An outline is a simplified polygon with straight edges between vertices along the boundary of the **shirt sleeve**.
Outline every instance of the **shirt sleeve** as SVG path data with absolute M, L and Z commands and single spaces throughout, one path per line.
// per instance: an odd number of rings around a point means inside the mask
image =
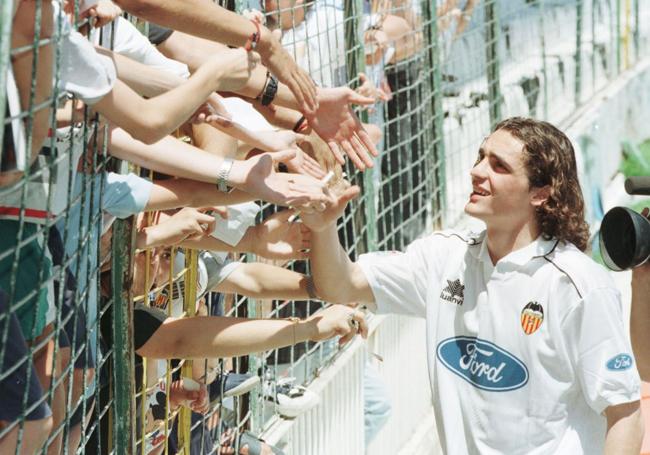
M 58 82 L 61 89 L 72 93 L 90 105 L 95 104 L 112 90 L 117 77 L 115 67 L 112 60 L 105 56 L 98 54 L 92 44 L 83 36 L 72 28 L 67 18 L 62 17 L 62 30 L 60 60 L 58 61 L 60 78 Z M 59 16 L 55 14 L 55 20 L 59 20 Z
M 563 333 L 568 334 L 568 343 L 567 347 L 586 401 L 593 410 L 600 414 L 609 406 L 640 400 L 640 381 L 631 347 L 626 334 L 622 314 L 620 293 L 615 288 L 602 288 L 589 292 L 564 319 L 562 325 Z
M 144 211 L 146 205 L 149 200 L 153 183 L 132 173 L 126 175 L 122 175 L 113 173 L 108 173 L 105 178 L 104 188 L 102 202 L 102 209 L 112 215 L 119 218 L 124 218 Z
M 378 313 L 394 313 L 425 318 L 425 312 L 428 283 L 432 272 L 435 272 L 428 253 L 432 251 L 432 237 L 428 238 L 417 240 L 410 245 L 405 252 L 378 252 L 361 255 L 357 262 L 365 275 L 375 298 Z

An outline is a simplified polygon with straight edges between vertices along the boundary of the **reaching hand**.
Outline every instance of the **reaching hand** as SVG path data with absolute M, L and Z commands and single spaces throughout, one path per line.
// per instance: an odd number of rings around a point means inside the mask
M 335 196 L 335 202 L 326 207 L 324 211 L 311 213 L 303 212 L 301 214 L 302 221 L 311 231 L 319 232 L 324 230 L 336 222 L 343 213 L 349 201 L 357 197 L 360 193 L 360 188 L 357 186 L 351 186 Z
M 200 384 L 199 390 L 192 390 L 192 388 L 186 385 L 182 379 L 173 382 L 171 385 L 169 399 L 171 407 L 177 407 L 181 405 L 189 407 L 192 411 L 203 414 L 209 410 L 209 402 L 207 388 L 204 384 Z
M 290 259 L 308 259 L 308 251 L 311 246 L 311 233 L 300 223 L 288 223 L 288 220 L 292 213 L 289 209 L 275 213 L 253 228 L 252 252 L 267 259 L 289 260 Z
M 344 344 L 351 340 L 355 335 L 359 334 L 365 339 L 368 335 L 368 327 L 364 315 L 361 311 L 342 305 L 333 305 L 309 317 L 306 322 L 315 326 L 314 334 L 311 338 L 312 341 L 318 341 L 328 339 L 338 335 L 342 337 L 339 340 L 339 344 Z
M 210 209 L 199 210 L 189 207 L 185 207 L 167 219 L 156 225 L 152 226 L 146 228 L 147 235 L 146 244 L 142 245 L 139 237 L 138 247 L 150 247 L 162 245 L 168 246 L 176 244 L 188 239 L 196 239 L 213 232 L 216 226 L 216 220 L 214 216 L 203 212 Z
M 213 92 L 209 97 L 206 103 L 211 114 L 204 120 L 207 122 L 215 121 L 215 122 L 224 127 L 230 127 L 232 124 L 232 116 L 225 106 L 222 101 L 223 99 L 221 96 Z
M 331 203 L 331 198 L 326 185 L 314 178 L 306 175 L 275 172 L 274 163 L 291 161 L 296 155 L 296 150 L 286 150 L 281 152 L 260 154 L 243 161 L 236 162 L 230 174 L 231 180 L 235 186 L 255 197 L 277 205 L 289 206 L 306 204 L 312 202 Z
M 361 84 L 356 90 L 357 93 L 368 98 L 372 98 L 376 101 L 386 101 L 390 100 L 390 95 L 388 94 L 381 88 L 376 87 L 372 80 L 371 80 L 363 73 L 359 73 L 358 76 L 360 80 Z
M 328 145 L 339 163 L 343 166 L 344 160 L 341 149 L 345 152 L 359 170 L 363 170 L 367 167 L 373 167 L 373 162 L 371 156 L 377 156 L 378 152 L 358 118 L 351 109 L 351 105 L 374 105 L 374 99 L 365 97 L 346 87 L 336 88 L 318 88 L 319 108 L 313 113 L 305 113 L 308 123 Z
M 100 28 L 109 23 L 122 14 L 121 8 L 109 0 L 100 0 L 97 4 L 88 9 L 85 15 L 91 18 L 91 23 L 93 27 Z
M 290 172 L 299 174 L 308 175 L 317 179 L 322 179 L 326 174 L 317 161 L 305 154 L 299 146 L 307 140 L 306 136 L 287 130 L 282 130 L 278 131 L 273 131 L 259 132 L 255 133 L 257 137 L 264 145 L 264 150 L 271 152 L 278 152 L 290 149 L 295 150 L 296 154 L 295 157 L 284 162 Z
M 257 49 L 260 54 L 263 63 L 269 70 L 274 75 L 289 88 L 302 108 L 304 114 L 312 113 L 318 108 L 319 102 L 317 96 L 316 87 L 310 76 L 302 69 L 300 68 L 289 54 L 282 46 L 278 39 L 271 33 L 267 29 L 262 27 L 262 36 Z

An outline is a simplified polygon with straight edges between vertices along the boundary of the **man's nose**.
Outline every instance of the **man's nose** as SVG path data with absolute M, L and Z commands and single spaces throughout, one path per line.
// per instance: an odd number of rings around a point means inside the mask
M 474 179 L 480 180 L 486 178 L 486 166 L 487 160 L 484 158 L 479 161 L 474 165 L 470 171 L 470 175 L 474 181 Z

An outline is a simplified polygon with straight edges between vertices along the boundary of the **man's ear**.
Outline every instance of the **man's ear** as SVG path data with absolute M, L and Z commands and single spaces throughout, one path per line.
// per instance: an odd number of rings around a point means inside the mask
M 530 194 L 530 200 L 532 205 L 536 207 L 540 206 L 549 199 L 551 191 L 550 185 L 544 185 L 546 186 L 536 188 L 532 188 Z

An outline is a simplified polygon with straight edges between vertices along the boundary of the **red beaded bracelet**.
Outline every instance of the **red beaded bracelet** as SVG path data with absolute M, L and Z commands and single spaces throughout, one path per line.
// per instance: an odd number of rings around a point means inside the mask
M 261 36 L 260 24 L 257 22 L 253 20 L 250 21 L 255 25 L 256 29 L 256 33 L 255 31 L 248 39 L 244 47 L 247 52 L 249 52 L 256 49 L 258 43 L 259 43 Z

